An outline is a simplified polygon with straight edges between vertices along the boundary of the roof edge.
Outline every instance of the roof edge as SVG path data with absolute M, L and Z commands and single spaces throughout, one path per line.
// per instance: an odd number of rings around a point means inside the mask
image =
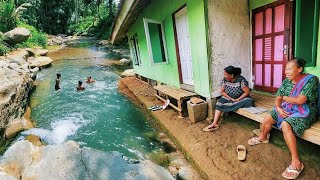
M 127 17 L 129 12 L 131 9 L 135 1 L 136 0 L 122 0 L 120 3 L 121 7 L 120 5 L 119 13 L 118 14 L 112 30 L 111 39 L 111 43 L 113 44 L 119 31 L 119 30 Z

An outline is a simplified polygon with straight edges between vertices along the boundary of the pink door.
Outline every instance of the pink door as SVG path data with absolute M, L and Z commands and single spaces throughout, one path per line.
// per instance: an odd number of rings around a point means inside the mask
M 290 25 L 291 18 L 290 14 L 291 10 L 290 0 L 284 1 L 278 1 L 267 6 L 254 10 L 253 11 L 253 29 L 252 36 L 253 58 L 254 88 L 258 90 L 269 92 L 275 92 L 281 85 L 282 81 L 285 77 L 284 73 L 285 65 L 288 59 L 290 53 L 292 52 L 289 45 L 290 39 Z

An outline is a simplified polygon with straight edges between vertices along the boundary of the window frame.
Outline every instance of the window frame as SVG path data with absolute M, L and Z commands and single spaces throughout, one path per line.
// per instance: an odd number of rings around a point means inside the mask
M 138 41 L 138 37 L 136 32 L 135 34 L 133 34 L 129 40 L 130 44 L 129 42 L 131 49 L 130 47 L 131 55 L 133 58 L 134 65 L 140 66 L 142 65 L 141 60 L 139 46 Z
M 313 22 L 313 26 L 312 30 L 313 30 L 312 44 L 311 61 L 307 61 L 306 59 L 306 67 L 313 67 L 317 66 L 317 55 L 318 41 L 319 21 L 319 0 L 314 0 L 315 4 L 314 15 Z M 295 17 L 296 21 L 295 23 L 295 27 L 294 27 L 296 32 L 295 33 L 295 56 L 300 57 L 299 50 L 301 47 L 298 41 L 300 41 L 301 35 L 300 31 L 299 31 L 301 27 L 301 20 L 299 19 L 301 16 L 301 1 L 303 0 L 297 0 L 296 3 L 296 13 Z
M 167 51 L 166 42 L 165 36 L 163 23 L 161 21 L 145 18 L 143 18 L 145 34 L 146 34 L 147 47 L 148 47 L 149 58 L 151 62 L 152 65 L 155 65 L 168 64 L 169 62 Z M 151 41 L 149 31 L 148 23 L 151 23 L 160 24 L 161 28 L 162 37 L 163 45 L 165 60 L 164 62 L 154 62 L 152 49 L 151 45 Z

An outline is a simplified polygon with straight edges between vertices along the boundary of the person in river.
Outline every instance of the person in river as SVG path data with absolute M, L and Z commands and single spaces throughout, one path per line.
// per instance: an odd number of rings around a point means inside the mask
M 78 84 L 77 88 L 76 86 L 77 91 L 81 91 L 85 90 L 85 87 L 82 86 L 82 81 L 79 81 Z
M 282 174 L 283 177 L 287 179 L 297 179 L 304 168 L 304 166 L 301 162 L 298 155 L 297 144 L 295 135 L 302 137 L 303 133 L 306 129 L 310 128 L 311 124 L 317 120 L 318 114 L 317 110 L 318 106 L 318 87 L 319 85 L 317 76 L 303 73 L 306 62 L 302 59 L 296 58 L 287 62 L 285 70 L 286 78 L 276 93 L 275 104 L 274 108 L 265 117 L 262 124 L 261 134 L 248 140 L 248 144 L 252 146 L 269 142 L 268 137 L 273 125 L 281 129 L 291 155 L 291 163 Z
M 95 80 L 91 77 L 93 76 L 88 76 L 90 77 L 87 77 L 86 83 L 90 84 L 95 82 Z
M 253 102 L 252 98 L 249 97 L 250 93 L 250 89 L 249 89 L 247 80 L 242 76 L 241 75 L 241 68 L 237 68 L 232 66 L 227 66 L 229 67 L 224 68 L 224 77 L 221 83 L 221 87 L 220 92 L 222 96 L 217 102 L 216 105 L 216 109 L 214 115 L 214 121 L 209 125 L 202 130 L 208 132 L 213 131 L 219 128 L 218 121 L 223 111 L 224 112 L 230 112 L 238 110 L 240 108 L 253 106 Z
M 60 89 L 60 83 L 61 73 L 60 75 L 58 72 L 57 77 L 55 81 L 55 89 L 56 91 Z

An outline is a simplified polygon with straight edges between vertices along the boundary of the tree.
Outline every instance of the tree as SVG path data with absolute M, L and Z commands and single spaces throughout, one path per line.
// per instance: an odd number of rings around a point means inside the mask
M 0 31 L 7 31 L 12 29 L 16 27 L 17 23 L 18 20 L 21 15 L 27 8 L 28 7 L 33 6 L 29 3 L 24 3 L 17 7 L 16 9 L 15 2 L 12 0 L 1 0 L 0 3 Z

